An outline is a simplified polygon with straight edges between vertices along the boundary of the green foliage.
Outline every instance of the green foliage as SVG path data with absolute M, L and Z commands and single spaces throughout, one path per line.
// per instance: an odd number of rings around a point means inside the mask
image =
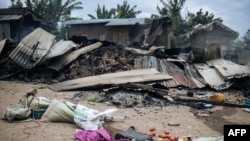
M 49 23 L 50 29 L 53 30 L 57 30 L 58 21 L 59 22 L 64 22 L 65 20 L 70 19 L 70 15 L 72 10 L 81 9 L 84 7 L 80 6 L 82 3 L 75 0 L 66 0 L 65 4 L 64 2 L 63 4 L 63 0 L 26 0 L 25 3 L 28 8 L 32 10 L 39 15 L 46 19 Z
M 180 12 L 184 5 L 186 0 L 160 0 L 160 1 L 163 5 L 166 10 L 167 8 L 167 13 L 166 13 L 167 15 L 165 16 L 169 16 L 172 20 L 173 24 L 173 29 L 175 29 L 178 25 L 182 23 L 182 20 Z
M 159 14 L 160 15 L 153 14 L 152 13 L 151 18 L 157 18 L 162 17 L 168 15 L 168 11 L 166 7 L 159 8 L 161 7 L 157 6 L 157 11 Z
M 220 22 L 224 21 L 220 18 L 214 18 L 214 14 L 207 12 L 209 11 L 203 12 L 202 9 L 201 9 L 195 13 L 192 13 L 188 12 L 186 23 L 186 28 L 187 26 L 188 30 L 192 30 L 193 27 L 200 24 L 203 25 L 210 23 L 214 21 L 218 21 Z
M 237 51 L 243 51 L 245 49 L 244 42 L 242 40 L 238 39 L 238 40 L 233 41 L 231 45 L 233 46 L 231 47 Z
M 136 14 L 137 15 L 141 13 L 140 9 L 139 11 L 135 11 L 135 10 L 137 6 L 135 4 L 133 7 L 129 7 L 131 6 L 126 2 L 128 1 L 124 0 L 122 5 L 118 4 L 117 5 L 116 12 L 114 18 L 136 18 Z
M 233 42 L 232 45 L 233 48 L 238 51 L 250 50 L 250 30 L 249 28 L 245 34 L 242 39 L 238 39 Z
M 14 0 L 11 0 L 11 6 L 8 7 L 11 8 L 22 8 L 23 6 L 23 2 L 22 4 L 21 0 L 16 0 L 18 1 Z
M 115 9 L 113 8 L 109 10 L 105 8 L 105 5 L 103 5 L 102 9 L 98 3 L 98 6 L 96 10 L 96 16 L 94 16 L 90 14 L 87 15 L 92 19 L 110 19 L 114 17 L 115 13 Z
M 246 49 L 249 50 L 250 50 L 250 29 L 248 29 L 248 30 L 244 36 L 243 39 L 245 46 Z
M 117 4 L 117 7 L 115 8 L 111 8 L 110 10 L 106 9 L 107 8 L 103 5 L 104 6 L 100 7 L 99 3 L 98 6 L 95 12 L 96 12 L 96 16 L 92 15 L 93 14 L 88 14 L 88 16 L 92 19 L 105 19 L 118 18 L 116 19 L 121 18 L 136 18 L 137 15 L 141 13 L 141 11 L 140 10 L 136 11 L 137 6 L 135 5 L 132 7 L 130 6 L 126 0 L 122 2 L 124 3 L 122 4 Z

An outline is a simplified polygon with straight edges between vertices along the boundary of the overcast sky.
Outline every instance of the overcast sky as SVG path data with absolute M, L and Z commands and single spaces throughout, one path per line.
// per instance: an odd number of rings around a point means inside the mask
M 240 37 L 244 35 L 249 28 L 250 30 L 250 0 L 186 0 L 185 6 L 184 7 L 182 11 L 182 17 L 186 17 L 187 13 L 187 11 L 194 13 L 198 11 L 202 7 L 203 11 L 209 11 L 209 12 L 214 14 L 215 18 L 220 17 L 223 19 L 223 23 L 232 29 L 240 33 Z M 122 4 L 123 0 L 77 0 L 80 1 L 84 4 L 81 5 L 85 8 L 82 10 L 77 10 L 72 12 L 72 16 L 76 17 L 80 17 L 84 19 L 89 19 L 88 15 L 86 14 L 91 14 L 95 15 L 95 11 L 97 7 L 97 4 L 100 4 L 100 6 L 105 5 L 107 9 L 111 8 L 115 8 L 118 3 Z M 137 5 L 137 6 L 136 10 L 140 10 L 143 12 L 136 17 L 140 18 L 149 18 L 151 14 L 157 14 L 156 6 L 159 5 L 158 6 L 162 7 L 162 5 L 159 0 L 127 0 L 128 2 L 131 6 Z M 10 4 L 10 0 L 0 0 L 0 8 L 6 8 L 11 5 Z

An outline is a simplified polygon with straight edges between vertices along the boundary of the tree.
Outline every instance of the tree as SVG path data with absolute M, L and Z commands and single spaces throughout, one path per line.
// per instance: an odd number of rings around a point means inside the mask
M 113 8 L 112 8 L 109 10 L 105 8 L 105 5 L 103 5 L 102 9 L 98 3 L 98 6 L 96 10 L 96 16 L 94 16 L 90 14 L 87 15 L 92 19 L 110 19 L 114 17 L 115 13 L 115 9 Z
M 65 3 L 61 2 L 64 0 L 26 0 L 25 3 L 28 8 L 32 10 L 39 15 L 45 18 L 49 23 L 51 30 L 57 30 L 58 21 L 59 22 L 63 22 L 68 19 L 70 19 L 70 15 L 72 10 L 81 9 L 84 7 L 80 6 L 82 3 L 75 0 L 66 0 L 66 2 Z
M 166 10 L 167 10 L 167 15 L 165 16 L 169 16 L 172 20 L 173 25 L 172 23 L 172 25 L 174 30 L 182 23 L 181 10 L 183 8 L 185 1 L 186 0 L 160 0 L 160 1 L 163 5 Z
M 168 9 L 166 9 L 166 7 L 159 8 L 161 7 L 157 6 L 157 10 L 159 14 L 160 15 L 154 14 L 153 15 L 152 13 L 151 18 L 157 18 L 162 17 L 168 15 Z
M 23 6 L 23 2 L 22 4 L 21 0 L 16 0 L 18 1 L 14 0 L 11 0 L 11 6 L 8 7 L 11 8 L 22 8 Z
M 220 18 L 214 18 L 214 14 L 207 12 L 209 11 L 203 12 L 202 9 L 201 9 L 195 13 L 192 13 L 188 12 L 188 14 L 186 22 L 187 26 L 189 29 L 190 30 L 195 26 L 199 24 L 204 25 L 210 23 L 214 21 L 218 21 L 220 22 L 224 21 Z
M 245 48 L 248 50 L 250 50 L 250 29 L 248 29 L 248 30 L 245 34 L 243 38 L 243 41 L 245 45 Z
M 140 10 L 136 11 L 135 10 L 137 6 L 135 4 L 133 7 L 129 7 L 131 6 L 126 2 L 128 1 L 124 0 L 122 5 L 118 4 L 117 5 L 116 12 L 114 18 L 136 18 L 137 15 L 141 13 L 141 12 Z

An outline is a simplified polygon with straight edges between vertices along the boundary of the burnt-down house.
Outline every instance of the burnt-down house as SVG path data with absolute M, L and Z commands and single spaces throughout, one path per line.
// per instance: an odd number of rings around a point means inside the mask
M 35 29 L 39 27 L 46 29 L 46 21 L 41 17 L 36 14 L 32 11 L 26 8 L 11 8 L 7 9 L 0 9 L 0 40 L 2 40 L 6 38 L 10 38 L 15 42 L 19 42 L 22 38 L 30 33 Z
M 147 46 L 154 44 L 154 41 L 160 42 L 161 41 L 167 42 L 168 41 L 167 36 L 166 36 L 164 40 L 160 35 L 167 35 L 164 32 L 166 28 L 162 27 L 167 25 L 169 24 L 166 24 L 169 19 L 165 17 L 164 18 L 156 19 L 139 18 L 119 19 L 97 19 L 85 20 L 69 21 L 65 23 L 68 27 L 67 37 L 70 38 L 77 36 L 78 37 L 85 37 L 89 40 L 95 40 L 111 42 L 120 45 L 128 46 L 129 45 L 133 45 L 138 43 L 143 44 Z M 168 44 L 166 43 L 161 43 L 166 45 Z
M 69 39 L 70 38 L 74 36 L 82 36 L 86 37 L 90 40 L 96 39 L 101 41 L 105 41 L 112 42 L 117 44 L 126 45 L 130 44 L 131 39 L 134 39 L 133 35 L 134 35 L 141 30 L 145 29 L 145 27 L 149 26 L 150 22 L 151 21 L 143 18 L 139 18 L 137 19 L 98 19 L 86 20 L 74 21 L 70 21 L 65 24 L 69 26 L 68 35 Z
M 198 52 L 205 51 L 211 46 L 215 47 L 215 43 L 218 47 L 219 46 L 220 55 L 227 59 L 233 60 L 233 61 L 238 59 L 233 57 L 238 57 L 231 54 L 229 54 L 227 54 L 232 52 L 230 47 L 233 40 L 237 38 L 238 37 L 238 33 L 220 22 L 216 21 L 210 23 L 209 24 L 197 26 L 191 31 L 181 36 L 182 45 L 186 46 L 190 46 L 194 49 L 192 50 Z M 228 55 L 229 55 L 231 56 L 229 57 Z

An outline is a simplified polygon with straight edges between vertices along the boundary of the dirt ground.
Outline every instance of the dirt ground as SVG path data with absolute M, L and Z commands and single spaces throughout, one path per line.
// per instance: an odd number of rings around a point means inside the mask
M 117 108 L 118 110 L 114 115 L 127 117 L 123 122 L 113 122 L 108 124 L 116 129 L 125 130 L 131 126 L 135 127 L 137 131 L 144 132 L 148 132 L 148 129 L 153 126 L 156 128 L 156 135 L 167 129 L 171 134 L 181 136 L 191 136 L 192 138 L 205 137 L 214 137 L 223 136 L 223 124 L 250 124 L 250 120 L 249 116 L 250 114 L 244 111 L 240 108 L 236 108 L 220 106 L 216 106 L 209 110 L 209 117 L 204 117 L 196 116 L 193 111 L 197 111 L 197 109 L 193 109 L 187 106 L 179 106 L 177 105 L 173 106 L 159 107 L 125 108 L 119 108 L 115 106 L 109 106 L 104 103 L 98 103 L 90 104 L 86 99 L 78 102 L 90 108 L 92 108 L 101 111 L 111 108 Z M 15 141 L 19 140 L 32 141 L 44 141 L 42 140 L 51 141 L 58 141 L 56 140 L 70 141 L 74 140 L 73 135 L 77 127 L 75 124 L 65 123 L 40 122 L 39 120 L 33 120 L 28 122 L 10 123 L 4 120 L 0 120 L 0 141 Z M 42 96 L 51 99 L 62 99 L 70 101 L 73 96 L 78 91 L 68 92 L 55 92 L 40 84 L 28 84 L 13 82 L 0 81 L 0 114 L 2 115 L 7 107 L 15 107 L 19 99 L 28 91 L 33 88 L 37 88 L 38 92 L 37 96 Z M 98 93 L 94 93 L 88 96 L 88 98 L 95 98 Z M 168 123 L 176 123 L 181 124 L 178 126 L 173 126 Z M 157 141 L 157 136 L 153 138 Z

